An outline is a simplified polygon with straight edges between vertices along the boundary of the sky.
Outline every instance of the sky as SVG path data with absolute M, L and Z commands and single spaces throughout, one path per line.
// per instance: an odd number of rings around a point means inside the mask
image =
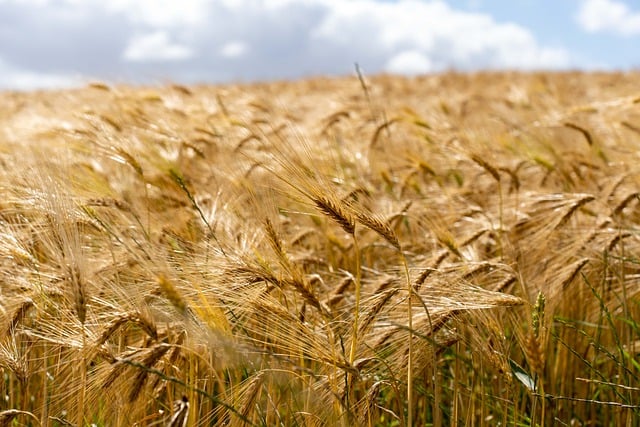
M 349 75 L 354 73 L 356 62 L 366 75 L 385 72 L 412 75 L 452 70 L 465 71 L 516 69 L 521 70 L 640 70 L 640 3 L 629 0 L 116 0 L 0 0 L 0 88 L 25 90 L 77 86 L 96 81 L 139 84 L 191 83 L 221 83 L 292 79 L 322 75 Z

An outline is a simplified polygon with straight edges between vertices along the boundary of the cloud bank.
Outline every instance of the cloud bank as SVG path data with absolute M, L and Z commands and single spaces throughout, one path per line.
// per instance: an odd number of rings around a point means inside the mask
M 181 0 L 111 0 L 0 0 L 0 87 L 27 87 L 69 85 L 88 79 L 142 83 L 172 81 L 187 83 L 296 78 L 309 75 L 352 73 L 355 61 L 368 73 L 383 72 L 410 74 L 441 71 L 452 68 L 464 70 L 516 68 L 521 69 L 557 69 L 571 66 L 571 58 L 567 51 L 557 47 L 541 45 L 527 28 L 508 22 L 498 22 L 489 15 L 456 10 L 442 1 L 401 0 L 395 3 L 372 0 Z
M 640 12 L 632 12 L 626 4 L 613 0 L 587 0 L 582 2 L 581 7 L 576 17 L 578 24 L 586 31 L 592 33 L 608 33 L 627 37 L 636 35 L 640 35 Z

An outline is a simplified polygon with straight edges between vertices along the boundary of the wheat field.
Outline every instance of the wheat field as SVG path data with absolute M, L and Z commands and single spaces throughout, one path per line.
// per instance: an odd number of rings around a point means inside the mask
M 0 94 L 0 113 L 0 426 L 209 426 L 612 425 L 638 425 L 640 405 L 640 74 L 634 73 L 450 73 L 420 77 L 366 76 L 241 85 L 133 87 L 92 83 L 81 89 Z

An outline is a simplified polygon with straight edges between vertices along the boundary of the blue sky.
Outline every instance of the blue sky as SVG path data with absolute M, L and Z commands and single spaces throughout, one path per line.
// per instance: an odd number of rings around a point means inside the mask
M 580 68 L 629 69 L 640 69 L 640 2 L 627 1 L 547 0 L 538 1 L 534 0 L 448 0 L 447 4 L 462 10 L 489 13 L 498 21 L 504 22 L 510 21 L 529 29 L 541 44 L 561 46 L 571 54 L 575 66 Z M 589 10 L 601 19 L 601 28 L 589 30 L 585 29 L 585 23 L 580 22 L 580 14 Z M 636 30 L 626 34 L 620 32 L 621 22 L 628 22 Z M 619 18 L 607 18 L 607 12 L 598 13 L 602 10 L 615 13 L 622 6 L 625 10 Z
M 640 69 L 640 3 L 627 0 L 258 0 L 0 0 L 0 88 L 25 89 L 76 86 L 95 80 L 149 84 L 175 82 L 188 84 L 299 78 L 312 75 L 352 75 L 356 61 L 368 73 L 388 72 L 409 75 L 449 70 L 472 71 L 490 69 L 548 69 L 619 70 Z

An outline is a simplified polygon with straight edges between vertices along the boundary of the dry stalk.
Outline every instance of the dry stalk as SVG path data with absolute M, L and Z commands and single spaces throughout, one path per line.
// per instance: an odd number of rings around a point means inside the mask
M 575 263 L 572 269 L 565 279 L 561 283 L 560 289 L 564 290 L 569 286 L 578 275 L 584 266 L 589 262 L 589 258 L 583 258 Z
M 145 384 L 149 374 L 149 370 L 153 368 L 160 360 L 171 348 L 173 346 L 163 343 L 159 343 L 150 348 L 145 350 L 140 356 L 142 357 L 122 360 L 136 369 L 136 373 L 131 382 L 128 397 L 129 402 L 135 402 Z
M 91 82 L 86 86 L 89 88 L 95 89 L 107 92 L 111 92 L 111 87 L 107 84 L 103 82 L 97 81 L 93 82 Z
M 156 281 L 165 298 L 176 308 L 178 312 L 184 315 L 188 312 L 188 304 L 181 295 L 176 288 L 173 282 L 164 274 L 161 274 L 156 277 Z
M 23 320 L 30 309 L 34 307 L 34 301 L 30 298 L 26 298 L 19 306 L 15 311 L 7 328 L 4 336 L 11 336 L 16 329 L 19 323 Z
M 361 320 L 359 327 L 358 336 L 363 336 L 367 333 L 369 326 L 373 323 L 377 316 L 381 311 L 387 304 L 399 291 L 398 289 L 389 289 L 378 295 L 375 302 L 364 314 Z
M 437 269 L 440 265 L 449 255 L 449 251 L 443 249 L 437 256 L 429 267 L 425 268 L 421 273 L 416 279 L 413 286 L 416 293 L 420 289 L 429 276 L 435 271 L 437 271 Z
M 351 215 L 346 210 L 340 206 L 339 202 L 330 197 L 325 195 L 325 196 L 313 198 L 313 201 L 318 209 L 325 215 L 332 219 L 340 225 L 347 234 L 353 235 L 355 231 L 355 221 Z
M 349 274 L 341 280 L 333 291 L 329 295 L 327 301 L 327 306 L 333 307 L 337 304 L 344 299 L 346 290 L 355 282 L 355 278 L 350 274 Z
M 619 216 L 629 203 L 635 199 L 636 199 L 640 200 L 640 192 L 632 192 L 632 193 L 628 195 L 614 208 L 613 213 L 614 216 Z
M 376 145 L 381 133 L 386 130 L 393 124 L 402 120 L 398 117 L 386 121 L 377 127 L 373 135 L 369 146 L 370 148 L 374 148 Z
M 505 292 L 511 285 L 517 281 L 517 277 L 513 275 L 506 278 L 495 286 L 492 290 L 496 292 Z
M 275 229 L 273 223 L 270 218 L 266 217 L 264 221 L 265 227 L 267 234 L 269 243 L 272 248 L 276 254 L 283 267 L 290 269 L 290 261 L 288 256 L 284 248 L 284 245 L 278 234 Z
M 293 286 L 303 298 L 307 302 L 325 316 L 329 315 L 327 308 L 324 304 L 322 304 L 314 293 L 310 288 L 307 281 L 303 279 L 292 278 L 288 283 Z
M 125 324 L 130 323 L 137 325 L 154 341 L 158 339 L 158 333 L 155 324 L 152 319 L 147 316 L 140 313 L 125 313 L 116 316 L 107 324 L 96 341 L 94 345 L 98 347 L 107 342 L 113 334 Z
M 533 373 L 534 373 L 540 377 L 543 377 L 544 373 L 543 367 L 544 369 L 545 356 L 544 356 L 542 343 L 541 343 L 539 338 L 534 335 L 536 334 L 530 333 L 525 339 L 524 345 L 525 355 Z
M 239 409 L 242 419 L 249 419 L 250 414 L 254 407 L 262 389 L 264 382 L 264 372 L 255 373 L 248 382 L 242 395 L 242 403 Z
M 74 297 L 75 312 L 81 324 L 84 325 L 86 320 L 86 286 L 81 274 L 80 269 L 75 265 L 68 265 L 67 268 L 66 279 L 69 283 Z
M 39 423 L 38 418 L 31 412 L 14 409 L 10 409 L 6 410 L 0 411 L 0 427 L 9 427 L 15 424 L 14 420 L 20 415 L 24 415 L 28 416 L 32 418 Z
M 476 163 L 488 172 L 497 182 L 501 182 L 501 178 L 497 168 L 494 167 L 485 160 L 484 158 L 477 154 L 472 154 L 470 158 Z
M 4 368 L 13 373 L 22 384 L 26 384 L 30 375 L 28 361 L 24 354 L 20 354 L 17 343 L 14 336 L 9 338 L 7 343 L 0 343 L 0 367 Z
M 364 398 L 364 413 L 361 421 L 361 425 L 365 425 L 370 426 L 374 425 L 373 413 L 376 406 L 376 400 L 379 394 L 382 384 L 380 381 L 376 381 L 368 390 Z
M 396 249 L 400 252 L 401 247 L 397 236 L 387 221 L 384 221 L 371 214 L 367 214 L 359 211 L 355 215 L 359 222 L 366 227 L 380 235 L 382 237 Z
M 573 123 L 569 122 L 564 122 L 564 126 L 568 128 L 573 129 L 579 132 L 583 135 L 589 146 L 593 146 L 593 139 L 589 131 L 582 127 Z
M 616 245 L 622 241 L 622 240 L 633 236 L 633 234 L 628 232 L 624 232 L 614 236 L 609 242 L 607 245 L 607 251 L 611 252 L 615 247 Z
M 570 218 L 576 211 L 587 203 L 595 200 L 595 197 L 590 195 L 585 195 L 578 200 L 577 200 L 561 218 L 557 224 L 555 225 L 554 229 L 558 229 L 562 227 Z

